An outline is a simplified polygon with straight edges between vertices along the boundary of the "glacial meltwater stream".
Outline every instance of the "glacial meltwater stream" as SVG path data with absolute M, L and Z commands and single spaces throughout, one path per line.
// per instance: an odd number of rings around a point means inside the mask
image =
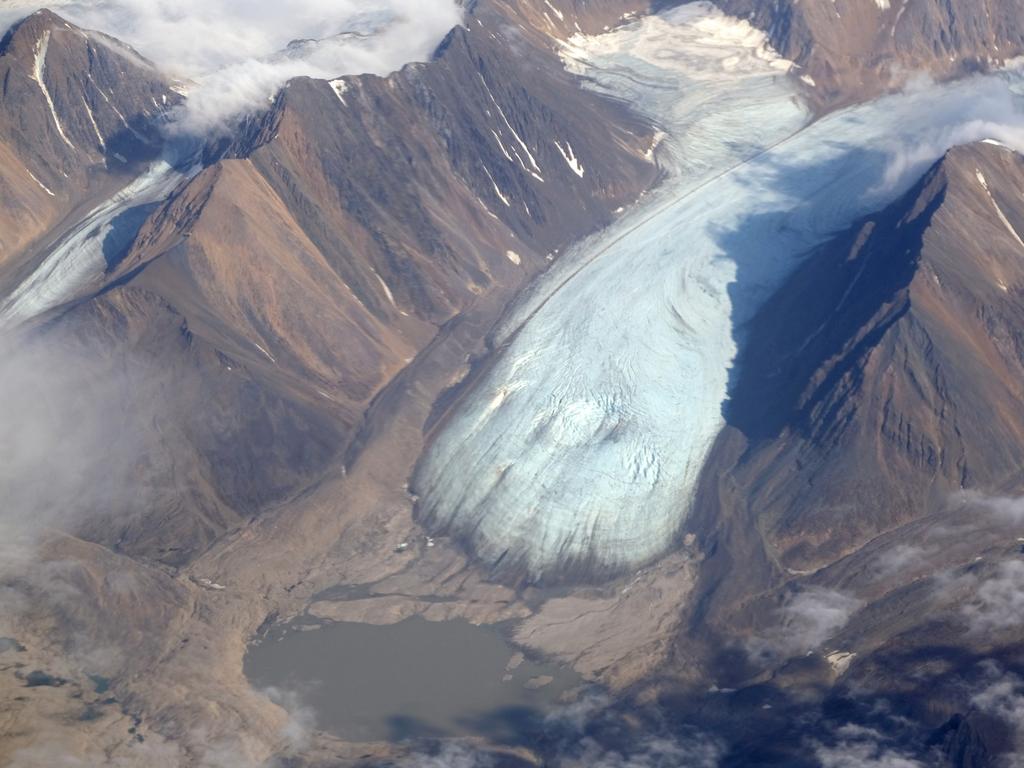
M 801 102 L 790 64 L 770 53 L 760 32 L 699 2 L 591 39 L 577 36 L 565 52 L 566 65 L 590 79 L 592 86 L 628 101 L 662 127 L 665 135 L 657 156 L 669 176 L 660 188 L 602 233 L 569 252 L 512 311 L 498 331 L 499 356 L 460 404 L 422 462 L 414 483 L 424 521 L 434 529 L 468 540 L 481 560 L 526 568 L 533 577 L 574 566 L 605 572 L 633 567 L 669 550 L 688 513 L 696 480 L 712 443 L 722 426 L 731 366 L 751 314 L 814 245 L 895 199 L 952 145 L 986 138 L 1021 145 L 1020 73 L 1008 71 L 943 85 L 920 83 L 901 93 L 813 121 Z

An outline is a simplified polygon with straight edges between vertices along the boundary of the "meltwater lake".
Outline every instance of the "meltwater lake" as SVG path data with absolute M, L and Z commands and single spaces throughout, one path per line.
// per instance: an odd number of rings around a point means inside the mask
M 272 631 L 246 654 L 245 672 L 251 683 L 258 689 L 273 688 L 296 695 L 301 703 L 315 712 L 317 727 L 348 741 L 397 741 L 427 737 L 484 736 L 502 743 L 519 743 L 541 728 L 544 716 L 560 704 L 564 695 L 580 685 L 580 677 L 564 667 L 527 660 L 505 641 L 498 627 L 473 625 L 461 620 L 434 622 L 417 617 L 386 626 L 342 622 L 316 627 L 291 625 Z

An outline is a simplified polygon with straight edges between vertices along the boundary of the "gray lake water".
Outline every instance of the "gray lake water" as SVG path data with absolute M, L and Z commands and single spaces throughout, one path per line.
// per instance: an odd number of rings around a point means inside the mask
M 558 705 L 565 693 L 581 684 L 578 676 L 565 667 L 520 658 L 495 626 L 476 626 L 460 620 L 435 622 L 416 617 L 389 626 L 339 622 L 312 629 L 293 626 L 274 631 L 249 650 L 245 662 L 245 673 L 255 688 L 273 688 L 297 694 L 300 702 L 315 711 L 317 727 L 350 741 L 400 740 L 434 736 L 486 736 L 499 742 L 518 743 L 537 731 L 545 714 Z

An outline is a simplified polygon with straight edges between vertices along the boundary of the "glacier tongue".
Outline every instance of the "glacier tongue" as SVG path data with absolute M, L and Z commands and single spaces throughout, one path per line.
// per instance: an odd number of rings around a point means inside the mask
M 424 457 L 414 482 L 424 523 L 468 542 L 482 562 L 526 570 L 532 579 L 578 567 L 604 574 L 637 566 L 671 549 L 691 506 L 694 486 L 711 445 L 722 426 L 730 370 L 745 323 L 759 304 L 812 246 L 903 192 L 919 171 L 965 134 L 974 117 L 988 125 L 1012 108 L 1008 74 L 943 87 L 928 86 L 811 122 L 785 72 L 792 66 L 766 50 L 761 33 L 700 3 L 594 38 L 576 38 L 565 54 L 567 66 L 594 79 L 595 86 L 630 101 L 661 125 L 667 135 L 657 155 L 670 176 L 660 189 L 606 230 L 568 253 L 509 314 L 495 334 L 500 356 L 459 406 Z M 908 166 L 894 174 L 894 155 Z

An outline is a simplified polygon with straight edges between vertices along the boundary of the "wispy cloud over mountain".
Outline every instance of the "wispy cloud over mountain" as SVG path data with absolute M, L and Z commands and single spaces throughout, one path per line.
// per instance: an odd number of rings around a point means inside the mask
M 832 744 L 816 744 L 814 753 L 822 768 L 924 768 L 924 764 L 889 744 L 882 734 L 870 728 L 849 724 L 838 729 Z
M 863 604 L 859 599 L 839 591 L 814 587 L 791 595 L 777 613 L 778 623 L 765 632 L 748 641 L 748 651 L 752 659 L 763 661 L 777 660 L 800 654 L 818 648 L 842 629 Z
M 300 76 L 334 78 L 348 74 L 386 74 L 411 61 L 426 59 L 448 30 L 460 22 L 461 12 L 454 0 L 384 0 L 370 9 L 358 0 L 298 0 L 284 4 L 262 0 L 239 2 L 232 0 L 108 0 L 57 0 L 48 4 L 35 1 L 0 6 L 0 27 L 4 28 L 26 14 L 46 5 L 83 28 L 99 30 L 129 43 L 166 72 L 191 83 L 189 103 L 176 118 L 176 129 L 203 134 L 221 129 L 235 117 L 266 102 L 288 79 Z
M 1015 94 L 996 78 L 976 78 L 962 103 L 951 100 L 933 114 L 930 123 L 923 125 L 911 144 L 894 137 L 879 147 L 889 155 L 889 163 L 880 188 L 889 191 L 904 188 L 909 181 L 921 175 L 947 148 L 985 140 L 995 140 L 1018 151 L 1024 150 L 1024 125 Z M 909 84 L 906 90 L 911 93 L 923 93 L 935 88 L 935 84 L 925 76 Z

